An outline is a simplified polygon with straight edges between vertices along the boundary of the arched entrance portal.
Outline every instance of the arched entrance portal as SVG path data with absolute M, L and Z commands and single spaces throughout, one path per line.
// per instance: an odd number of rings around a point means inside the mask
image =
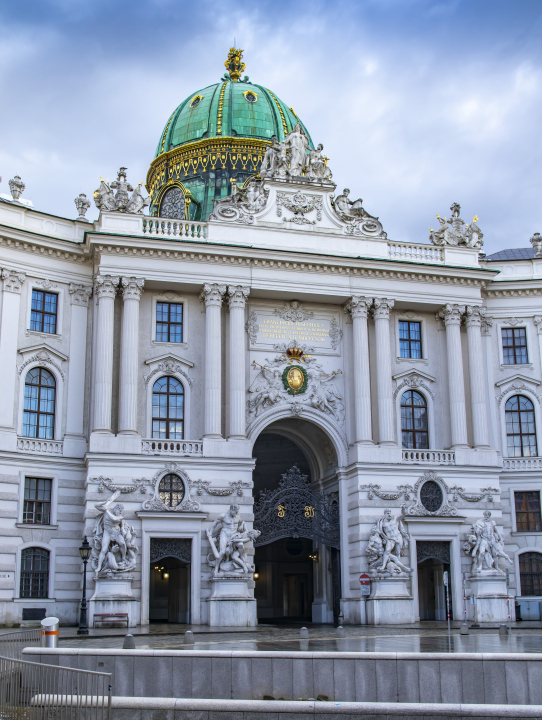
M 253 451 L 256 462 L 254 473 L 254 527 L 262 533 L 255 542 L 255 595 L 257 602 L 259 622 L 309 622 L 330 623 L 336 621 L 340 611 L 339 511 L 336 472 L 336 456 L 329 440 L 322 430 L 309 423 L 300 420 L 282 421 L 271 424 L 256 440 Z

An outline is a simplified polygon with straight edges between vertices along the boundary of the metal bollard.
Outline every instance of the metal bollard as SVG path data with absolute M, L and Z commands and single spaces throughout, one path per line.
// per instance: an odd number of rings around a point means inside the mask
M 135 644 L 135 640 L 132 634 L 128 633 L 125 637 L 123 643 L 123 649 L 135 649 L 136 645 Z
M 499 635 L 509 635 L 509 629 L 507 625 L 505 624 L 500 624 L 499 627 Z
M 194 644 L 194 637 L 193 632 L 189 630 L 185 632 L 184 639 L 184 644 Z
M 342 626 L 338 626 L 337 629 L 337 638 L 345 638 L 345 631 L 343 627 Z
M 45 648 L 58 648 L 59 624 L 59 619 L 55 617 L 49 617 L 41 620 L 41 646 Z
M 300 631 L 300 637 L 303 639 L 308 639 L 309 637 L 309 632 L 307 628 L 306 627 L 302 627 Z

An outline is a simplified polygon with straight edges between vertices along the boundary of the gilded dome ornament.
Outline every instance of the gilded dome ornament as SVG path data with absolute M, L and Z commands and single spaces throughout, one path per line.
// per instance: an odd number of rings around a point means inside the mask
M 231 47 L 229 51 L 227 59 L 224 64 L 228 72 L 230 77 L 234 82 L 238 82 L 242 73 L 246 68 L 246 64 L 242 62 L 242 58 L 243 50 Z

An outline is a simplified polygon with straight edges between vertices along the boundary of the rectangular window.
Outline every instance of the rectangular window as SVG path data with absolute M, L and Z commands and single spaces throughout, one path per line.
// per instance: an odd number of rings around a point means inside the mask
M 32 292 L 30 329 L 35 331 L 56 334 L 58 294 L 33 289 Z
M 157 302 L 156 309 L 156 341 L 163 342 L 179 343 L 183 342 L 183 304 L 179 303 Z
M 524 364 L 528 363 L 527 347 L 526 328 L 502 328 L 503 363 L 509 365 L 520 364 Z
M 51 497 L 52 479 L 30 478 L 25 479 L 24 495 L 23 518 L 23 523 L 34 524 L 42 524 L 46 525 L 50 524 L 51 516 Z
M 413 358 L 417 359 L 422 358 L 421 325 L 421 322 L 399 321 L 399 331 L 400 357 L 405 358 Z
M 540 491 L 527 491 L 523 492 L 515 492 L 516 530 L 519 532 L 542 532 L 542 526 L 540 496 Z
M 27 548 L 22 550 L 21 555 L 20 592 L 20 598 L 48 598 L 49 570 L 49 550 L 38 547 Z

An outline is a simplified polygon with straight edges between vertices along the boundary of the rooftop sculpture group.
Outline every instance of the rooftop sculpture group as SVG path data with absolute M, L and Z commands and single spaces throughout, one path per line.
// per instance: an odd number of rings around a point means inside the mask
M 101 211 L 113 211 L 129 213 L 142 213 L 145 207 L 149 205 L 150 201 L 149 197 L 144 198 L 141 193 L 142 182 L 134 189 L 132 185 L 127 182 L 126 175 L 127 168 L 121 167 L 118 172 L 118 176 L 117 180 L 109 184 L 109 181 L 104 181 L 102 177 L 99 188 L 94 193 L 94 200 L 97 208 Z
M 319 144 L 316 149 L 310 150 L 309 139 L 300 123 L 297 123 L 293 130 L 287 135 L 283 142 L 279 142 L 276 136 L 272 137 L 271 144 L 267 149 L 260 170 L 260 177 L 265 178 L 280 179 L 299 178 L 305 176 L 306 179 L 317 181 L 331 181 L 332 173 L 326 163 L 326 158 L 322 155 L 323 145 Z
M 442 218 L 437 214 L 437 218 L 441 226 L 436 230 L 430 229 L 430 240 L 433 244 L 442 246 L 447 245 L 480 248 L 483 246 L 483 234 L 476 223 L 479 217 L 474 216 L 473 221 L 470 225 L 464 223 L 460 216 L 461 206 L 457 203 L 453 203 L 450 208 L 452 213 L 450 218 Z

